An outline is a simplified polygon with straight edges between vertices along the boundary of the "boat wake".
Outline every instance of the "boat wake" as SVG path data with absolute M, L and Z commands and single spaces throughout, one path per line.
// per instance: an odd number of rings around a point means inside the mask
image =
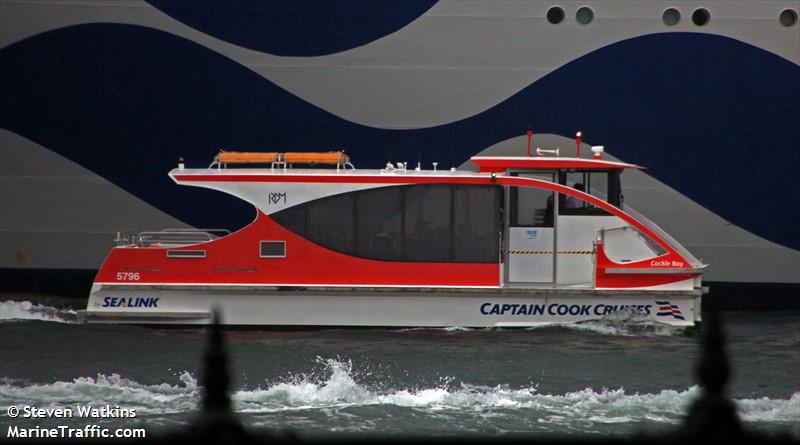
M 76 323 L 77 319 L 77 315 L 75 311 L 70 309 L 61 309 L 54 307 L 33 303 L 29 301 L 0 301 L 0 323 L 30 320 L 34 320 L 64 323 Z
M 666 324 L 633 318 L 629 319 L 609 319 L 594 320 L 570 324 L 566 324 L 558 325 L 561 327 L 581 331 L 586 331 L 604 335 L 617 336 L 658 337 L 684 336 L 690 334 L 695 327 L 672 326 Z
M 588 432 L 591 424 L 631 424 L 650 423 L 672 425 L 680 423 L 689 405 L 700 393 L 697 386 L 681 391 L 666 389 L 654 394 L 627 393 L 623 388 L 595 390 L 589 388 L 563 394 L 540 394 L 535 387 L 512 388 L 507 385 L 483 386 L 464 384 L 452 386 L 447 382 L 431 388 L 403 388 L 377 390 L 356 381 L 358 377 L 350 361 L 317 358 L 324 367 L 324 372 L 290 375 L 282 381 L 248 389 L 243 387 L 232 394 L 235 411 L 264 422 L 255 422 L 274 428 L 286 427 L 274 416 L 278 414 L 306 417 L 320 415 L 348 418 L 363 416 L 367 410 L 372 418 L 390 415 L 393 409 L 406 409 L 424 417 L 442 417 L 467 416 L 471 418 L 522 416 L 538 425 L 573 430 L 584 423 Z M 47 383 L 30 383 L 18 380 L 0 379 L 0 412 L 4 413 L 8 406 L 25 404 L 41 407 L 72 407 L 76 404 L 111 405 L 137 409 L 138 415 L 147 417 L 194 411 L 199 406 L 202 392 L 195 377 L 185 371 L 177 374 L 177 382 L 146 385 L 116 374 Z M 735 400 L 741 418 L 746 422 L 776 424 L 789 428 L 796 424 L 800 405 L 800 392 L 796 392 L 788 399 L 759 398 Z M 369 431 L 368 422 L 361 427 Z
M 607 318 L 605 319 L 593 320 L 574 323 L 547 323 L 532 327 L 518 328 L 499 327 L 481 328 L 470 328 L 457 326 L 442 328 L 408 328 L 400 329 L 399 332 L 442 331 L 451 333 L 472 332 L 489 332 L 521 329 L 527 331 L 564 329 L 578 331 L 583 331 L 601 335 L 635 337 L 669 337 L 690 335 L 694 327 L 673 326 L 644 319 L 617 319 Z

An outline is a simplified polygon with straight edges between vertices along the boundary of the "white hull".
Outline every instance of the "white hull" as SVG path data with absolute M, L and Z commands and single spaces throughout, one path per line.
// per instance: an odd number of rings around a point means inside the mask
M 700 291 L 641 291 L 619 290 L 563 289 L 429 289 L 401 290 L 388 288 L 354 289 L 280 289 L 272 287 L 190 286 L 104 286 L 96 285 L 91 294 L 86 310 L 80 313 L 86 322 L 179 325 L 202 325 L 211 323 L 211 313 L 216 308 L 220 309 L 221 324 L 248 326 L 285 326 L 462 327 L 529 327 L 558 323 L 571 323 L 608 318 L 660 323 L 676 326 L 691 326 L 700 320 Z M 663 309 L 665 305 L 671 309 L 667 315 Z

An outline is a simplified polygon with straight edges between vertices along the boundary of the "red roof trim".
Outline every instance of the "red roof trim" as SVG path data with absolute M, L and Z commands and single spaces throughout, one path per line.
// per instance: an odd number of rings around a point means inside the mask
M 534 157 L 479 157 L 472 157 L 471 161 L 480 167 L 481 172 L 502 171 L 509 169 L 583 169 L 587 170 L 604 169 L 617 169 L 624 168 L 643 169 L 637 165 L 603 160 L 570 158 Z

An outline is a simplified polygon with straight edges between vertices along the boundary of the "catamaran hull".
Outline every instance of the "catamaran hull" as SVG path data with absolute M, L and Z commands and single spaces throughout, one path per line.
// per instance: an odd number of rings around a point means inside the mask
M 179 286 L 96 286 L 91 293 L 87 310 L 79 314 L 87 323 L 118 323 L 176 325 L 202 325 L 211 323 L 213 311 L 218 308 L 222 324 L 242 326 L 292 326 L 315 327 L 321 326 L 408 327 L 525 327 L 606 319 L 654 322 L 677 326 L 691 326 L 700 320 L 700 291 L 656 291 L 561 289 L 510 290 L 506 289 L 413 289 L 383 289 L 333 288 L 306 290 L 252 287 Z

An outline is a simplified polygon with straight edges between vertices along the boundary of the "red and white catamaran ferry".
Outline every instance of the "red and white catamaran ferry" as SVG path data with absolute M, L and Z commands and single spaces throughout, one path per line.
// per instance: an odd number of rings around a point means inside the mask
M 640 166 L 601 159 L 602 147 L 593 147 L 594 159 L 558 157 L 556 152 L 514 157 L 472 157 L 481 171 L 429 170 L 389 164 L 382 170 L 356 170 L 343 152 L 313 153 L 254 153 L 221 151 L 209 168 L 189 169 L 181 165 L 168 173 L 177 184 L 214 189 L 241 198 L 257 208 L 257 217 L 251 224 L 233 233 L 213 230 L 169 230 L 136 234 L 113 249 L 97 274 L 83 316 L 86 321 L 149 324 L 208 324 L 213 308 L 220 307 L 225 325 L 314 326 L 519 327 L 621 317 L 687 326 L 700 320 L 702 263 L 653 223 L 624 209 L 620 177 L 624 171 Z M 311 164 L 328 168 L 297 168 L 301 164 Z M 241 164 L 264 164 L 259 168 L 244 168 Z

